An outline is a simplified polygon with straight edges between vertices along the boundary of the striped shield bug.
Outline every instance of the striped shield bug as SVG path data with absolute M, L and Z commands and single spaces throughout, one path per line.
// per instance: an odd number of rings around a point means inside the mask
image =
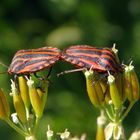
M 123 71 L 122 70 L 122 68 L 121 63 L 120 65 L 118 61 L 117 63 L 116 57 L 112 49 L 108 48 L 100 48 L 94 47 L 87 45 L 74 45 L 76 46 L 71 46 L 63 51 L 62 51 L 61 55 L 61 59 L 72 64 L 81 69 L 78 70 L 81 70 L 85 68 L 87 69 L 91 69 L 99 73 L 105 73 L 109 71 L 114 73 Z
M 34 49 L 21 50 L 17 51 L 17 52 L 13 58 L 10 66 L 8 70 L 8 73 L 11 74 L 17 74 L 15 75 L 26 74 L 35 73 L 41 70 L 51 67 L 55 62 L 59 60 L 60 56 L 60 50 L 58 48 L 52 47 L 44 47 L 40 48 Z

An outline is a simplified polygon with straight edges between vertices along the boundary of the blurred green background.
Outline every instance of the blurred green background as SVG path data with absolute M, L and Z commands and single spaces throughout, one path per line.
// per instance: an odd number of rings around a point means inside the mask
M 0 0 L 0 61 L 9 66 L 12 58 L 14 54 L 17 50 L 31 48 L 36 48 L 46 46 L 55 46 L 62 49 L 70 45 L 79 44 L 87 44 L 102 47 L 111 47 L 114 42 L 116 43 L 119 50 L 119 55 L 122 61 L 127 64 L 133 59 L 137 74 L 140 75 L 139 67 L 140 67 L 140 0 L 116 0 L 112 1 L 106 0 Z M 50 124 L 52 129 L 56 132 L 62 132 L 66 127 L 74 135 L 80 135 L 86 132 L 88 140 L 94 140 L 96 128 L 96 118 L 99 114 L 99 110 L 92 106 L 87 96 L 84 76 L 80 73 L 73 73 L 64 75 L 58 78 L 56 74 L 62 71 L 70 69 L 74 69 L 74 67 L 64 62 L 59 62 L 53 67 L 52 78 L 51 76 L 52 83 L 49 89 L 48 99 L 43 118 L 40 123 L 40 128 L 38 132 L 38 136 L 39 140 L 45 140 L 46 135 L 47 125 Z M 127 136 L 128 137 L 132 131 L 140 128 L 140 110 L 139 108 L 140 104 L 138 101 L 135 105 L 124 122 Z M 24 138 L 19 135 L 0 119 L 0 139 L 15 140 L 23 140 Z M 11 97 L 8 96 L 10 92 L 10 78 L 14 77 L 7 74 L 0 74 L 0 85 L 5 91 L 10 101 L 11 102 Z M 0 71 L 2 72 L 8 69 L 0 65 Z M 11 103 L 11 110 L 14 111 Z

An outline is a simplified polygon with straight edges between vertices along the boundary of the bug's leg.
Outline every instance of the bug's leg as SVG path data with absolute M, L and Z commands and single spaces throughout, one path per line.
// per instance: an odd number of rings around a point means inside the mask
M 70 73 L 82 71 L 88 70 L 85 68 L 80 68 L 78 69 L 68 70 L 61 72 L 56 75 L 59 77 L 61 75 Z
M 52 67 L 50 67 L 48 73 L 46 77 L 48 79 L 52 71 Z
M 37 75 L 36 71 L 34 74 L 34 75 L 37 79 L 42 80 L 46 80 L 46 78 L 49 82 L 49 77 L 51 73 L 52 69 L 52 67 L 50 67 L 50 68 L 47 75 L 45 76 L 41 76 Z
M 42 76 L 38 76 L 36 72 L 35 71 L 34 76 L 39 80 L 44 80 L 44 77 Z
M 36 78 L 40 78 L 40 76 L 38 76 L 36 72 L 34 73 L 33 73 Z
M 44 76 L 43 80 L 46 80 L 50 83 L 52 83 L 51 79 L 50 81 L 50 76 L 52 71 L 52 67 L 50 67 L 47 75 L 45 76 Z
M 90 72 L 93 68 L 93 65 L 92 65 L 89 70 Z
M 19 92 L 18 78 L 18 75 L 16 75 L 18 74 L 14 75 L 14 81 L 16 88 L 16 90 L 17 88 Z
M 14 82 L 17 83 L 18 81 L 18 75 L 14 75 Z

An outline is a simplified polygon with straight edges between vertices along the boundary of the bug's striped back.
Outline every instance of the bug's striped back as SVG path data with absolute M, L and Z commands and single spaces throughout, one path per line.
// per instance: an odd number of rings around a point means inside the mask
M 8 70 L 8 73 L 11 74 L 18 74 L 33 73 L 42 70 L 51 66 L 57 61 L 59 60 L 60 56 L 60 50 L 54 47 L 44 47 L 35 49 L 20 50 L 18 51 L 13 58 L 10 66 Z
M 85 68 L 90 69 L 91 67 L 96 71 L 102 73 L 109 71 L 115 72 L 122 71 L 121 65 L 116 61 L 116 59 L 115 55 L 111 49 L 109 48 L 101 48 L 93 47 L 86 45 L 75 45 L 77 46 L 72 46 L 66 49 L 62 52 L 61 58 L 65 61 L 69 62 L 74 65 L 81 68 Z

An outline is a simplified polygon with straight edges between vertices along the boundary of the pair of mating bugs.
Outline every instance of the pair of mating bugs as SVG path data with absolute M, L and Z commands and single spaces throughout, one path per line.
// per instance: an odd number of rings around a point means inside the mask
M 20 50 L 16 53 L 12 60 L 11 64 L 8 70 L 9 75 L 10 74 L 14 74 L 18 75 L 25 74 L 35 73 L 41 70 L 46 69 L 50 67 L 54 64 L 59 60 L 63 60 L 72 64 L 79 68 L 91 69 L 91 68 L 95 71 L 99 73 L 106 73 L 109 71 L 114 73 L 123 71 L 122 70 L 122 65 L 117 62 L 116 57 L 112 49 L 108 48 L 99 48 L 86 45 L 74 45 L 76 46 L 71 46 L 68 48 L 62 51 L 61 52 L 58 48 L 52 47 L 46 47 L 34 49 Z

